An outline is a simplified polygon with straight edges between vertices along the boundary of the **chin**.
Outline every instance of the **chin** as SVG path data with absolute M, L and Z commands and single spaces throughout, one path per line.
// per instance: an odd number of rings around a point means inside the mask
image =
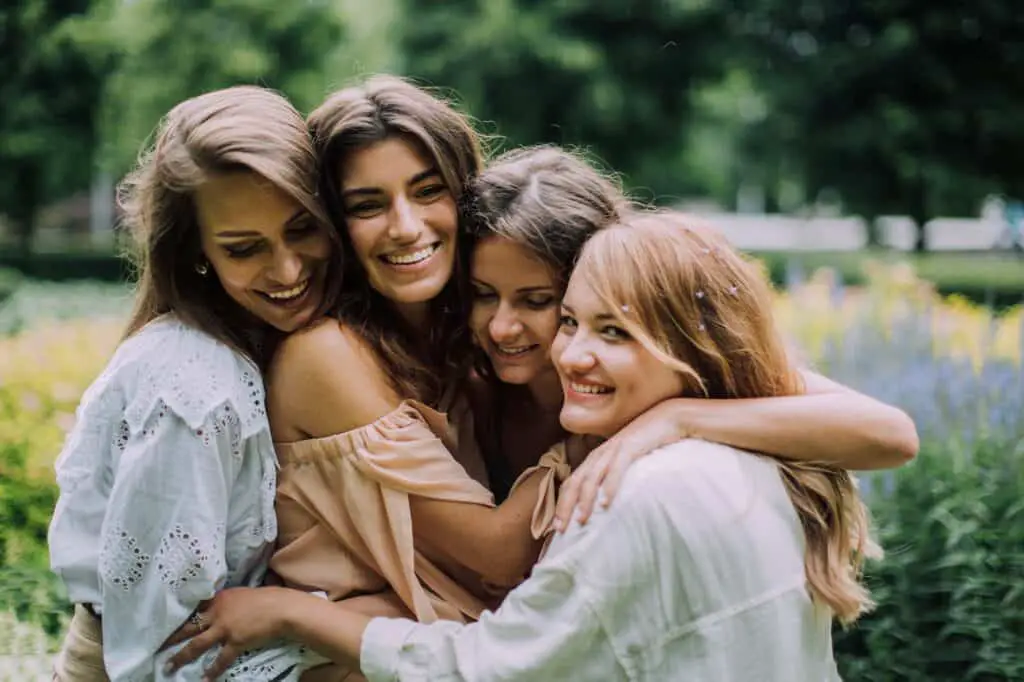
M 560 423 L 565 430 L 571 433 L 579 435 L 591 435 L 595 436 L 608 437 L 607 430 L 607 422 L 592 415 L 578 413 L 574 410 L 566 410 L 564 407 L 560 417 Z
M 525 371 L 518 369 L 512 369 L 514 370 L 496 371 L 496 375 L 501 382 L 514 385 L 525 385 L 531 382 L 537 373 L 530 371 Z
M 447 280 L 437 281 L 427 280 L 408 285 L 392 289 L 391 294 L 386 296 L 396 303 L 409 305 L 427 303 L 439 296 L 447 283 Z

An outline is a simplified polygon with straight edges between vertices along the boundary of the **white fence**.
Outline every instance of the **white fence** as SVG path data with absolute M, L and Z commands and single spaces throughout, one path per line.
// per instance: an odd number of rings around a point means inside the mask
M 707 212 L 702 214 L 726 234 L 736 247 L 746 250 L 811 251 L 848 251 L 864 248 L 867 243 L 866 223 L 858 217 L 826 217 L 804 218 L 779 215 L 716 213 Z M 971 219 L 937 218 L 925 226 L 929 249 L 935 251 L 968 250 L 986 251 L 996 247 L 1004 230 L 1004 224 L 998 219 Z M 880 236 L 882 244 L 898 250 L 912 250 L 915 242 L 915 230 L 909 218 L 892 216 L 879 219 Z

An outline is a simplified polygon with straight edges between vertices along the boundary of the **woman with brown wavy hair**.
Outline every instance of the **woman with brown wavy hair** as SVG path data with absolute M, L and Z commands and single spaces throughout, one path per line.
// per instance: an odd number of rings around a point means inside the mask
M 597 510 L 589 525 L 574 524 L 557 536 L 530 576 L 495 611 L 470 624 L 367 617 L 338 609 L 314 598 L 281 603 L 290 636 L 315 640 L 320 651 L 336 660 L 358 659 L 367 680 L 494 680 L 574 679 L 589 680 L 838 680 L 831 645 L 832 621 L 850 624 L 872 605 L 860 578 L 861 562 L 878 552 L 870 537 L 866 511 L 849 474 L 834 466 L 788 460 L 686 438 L 656 451 L 631 467 L 614 502 Z M 553 354 L 566 398 L 560 418 L 568 431 L 608 438 L 653 406 L 678 397 L 724 401 L 798 395 L 804 389 L 772 321 L 770 287 L 758 268 L 738 255 L 717 232 L 677 213 L 640 215 L 597 233 L 587 244 L 568 285 Z
M 128 226 L 138 242 L 140 270 L 135 307 L 123 339 L 104 371 L 85 394 L 56 467 L 60 495 L 48 534 L 51 564 L 77 608 L 54 669 L 55 681 L 89 682 L 166 679 L 195 680 L 203 673 L 199 666 L 187 667 L 170 678 L 160 672 L 169 653 L 159 651 L 167 637 L 187 621 L 203 626 L 199 606 L 224 587 L 261 585 L 277 530 L 273 504 L 277 465 L 266 413 L 261 371 L 274 339 L 317 319 L 335 297 L 339 284 L 339 249 L 316 194 L 316 156 L 302 116 L 279 93 L 247 85 L 204 94 L 176 105 L 160 123 L 153 146 L 121 187 Z M 309 662 L 302 649 L 291 644 L 248 654 L 227 675 L 246 680 L 296 679 Z

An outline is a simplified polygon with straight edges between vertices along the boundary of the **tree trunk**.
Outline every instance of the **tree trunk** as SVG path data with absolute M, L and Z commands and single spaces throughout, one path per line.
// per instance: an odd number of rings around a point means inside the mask
M 926 230 L 926 224 L 929 218 L 929 215 L 926 198 L 926 193 L 923 178 L 918 178 L 918 181 L 913 189 L 910 199 L 911 203 L 909 207 L 909 216 L 915 224 L 916 236 L 914 250 L 917 253 L 925 253 L 928 249 L 928 244 Z
M 31 256 L 39 206 L 40 188 L 40 169 L 37 163 L 30 160 L 22 160 L 15 165 L 16 170 L 13 180 L 17 202 L 10 212 L 14 228 L 15 246 L 17 253 L 26 263 Z
M 877 216 L 873 215 L 864 215 L 863 218 L 865 222 L 866 238 L 866 244 L 868 248 L 877 248 L 881 246 L 881 230 L 879 225 Z

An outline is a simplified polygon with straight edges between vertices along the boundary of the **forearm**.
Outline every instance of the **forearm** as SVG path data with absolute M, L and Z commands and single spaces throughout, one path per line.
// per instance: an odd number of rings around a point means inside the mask
M 681 434 L 745 449 L 806 461 L 823 461 L 854 470 L 884 469 L 901 465 L 916 456 L 918 444 L 915 426 L 908 416 L 900 410 L 851 391 L 833 392 L 771 398 L 735 400 L 676 400 L 677 418 Z
M 325 657 L 341 665 L 359 669 L 359 655 L 364 630 L 374 616 L 364 607 L 351 608 L 344 602 L 332 602 L 310 594 L 296 592 L 289 597 L 286 607 L 282 608 L 280 614 L 283 619 L 283 633 L 286 638 L 300 642 Z
M 532 525 L 533 512 L 540 494 L 546 471 L 539 468 L 512 490 L 505 502 L 492 511 L 492 532 L 485 537 L 481 549 L 486 552 L 488 568 L 483 577 L 490 582 L 511 587 L 521 582 L 536 562 L 542 546 L 542 540 L 534 536 Z
M 417 496 L 409 497 L 417 546 L 428 547 L 446 554 L 488 582 L 509 586 L 518 584 L 536 561 L 542 544 L 533 537 L 531 526 L 533 510 L 544 478 L 542 470 L 533 474 L 519 486 L 499 508 L 489 508 L 481 505 L 435 500 Z

